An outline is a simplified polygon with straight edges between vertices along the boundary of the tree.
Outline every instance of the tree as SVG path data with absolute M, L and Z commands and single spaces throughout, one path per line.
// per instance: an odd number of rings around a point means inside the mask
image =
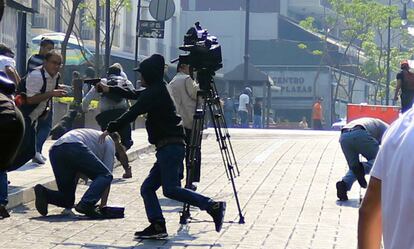
M 65 66 L 66 60 L 66 54 L 67 46 L 70 36 L 72 33 L 73 27 L 75 22 L 76 14 L 77 11 L 79 6 L 82 1 L 83 0 L 72 0 L 72 7 L 69 21 L 68 23 L 68 27 L 66 31 L 65 37 L 62 43 L 61 52 L 63 60 L 63 67 Z

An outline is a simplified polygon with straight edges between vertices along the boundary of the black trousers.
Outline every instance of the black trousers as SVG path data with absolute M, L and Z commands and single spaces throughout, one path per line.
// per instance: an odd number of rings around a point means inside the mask
M 193 177 L 192 182 L 200 182 L 201 172 L 201 144 L 199 149 L 198 147 L 195 152 L 195 166 L 193 170 Z M 188 169 L 190 162 L 189 154 L 190 152 L 190 146 L 191 136 L 192 130 L 190 129 L 185 128 L 185 132 L 186 138 L 185 136 L 186 144 L 186 157 L 185 157 L 187 173 L 188 175 Z

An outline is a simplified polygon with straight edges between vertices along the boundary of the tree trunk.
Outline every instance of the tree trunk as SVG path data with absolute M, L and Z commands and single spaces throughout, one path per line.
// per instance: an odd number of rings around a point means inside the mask
M 62 43 L 61 53 L 62 55 L 63 60 L 63 64 L 62 71 L 64 71 L 64 68 L 66 64 L 66 53 L 68 41 L 72 32 L 76 17 L 76 12 L 80 3 L 81 3 L 81 0 L 72 0 L 72 9 L 70 19 L 68 24 L 68 28 L 67 28 L 65 37 Z

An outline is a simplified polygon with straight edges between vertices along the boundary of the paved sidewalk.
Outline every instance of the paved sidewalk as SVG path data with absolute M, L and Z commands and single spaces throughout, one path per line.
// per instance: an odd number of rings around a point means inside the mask
M 133 163 L 133 179 L 121 179 L 122 169 L 118 167 L 114 173 L 115 177 L 109 198 L 110 205 L 121 205 L 126 207 L 126 218 L 116 220 L 88 220 L 73 214 L 65 216 L 61 215 L 62 209 L 49 205 L 49 217 L 39 217 L 32 202 L 12 210 L 12 217 L 0 221 L 0 248 L 112 248 L 116 249 L 131 248 L 280 248 L 300 249 L 304 248 L 323 249 L 328 248 L 343 249 L 356 248 L 356 238 L 359 198 L 359 187 L 355 185 L 349 195 L 350 201 L 342 203 L 336 201 L 335 183 L 345 174 L 347 167 L 338 142 L 339 132 L 267 130 L 244 130 L 232 129 L 231 133 L 233 146 L 236 154 L 241 176 L 235 180 L 246 223 L 238 224 L 238 215 L 231 184 L 226 177 L 215 136 L 208 130 L 209 136 L 203 142 L 202 177 L 198 191 L 215 199 L 228 201 L 224 227 L 220 233 L 216 233 L 209 214 L 194 208 L 192 212 L 194 220 L 184 227 L 178 224 L 182 204 L 163 197 L 161 191 L 158 192 L 167 222 L 169 235 L 168 239 L 158 241 L 142 240 L 134 240 L 133 233 L 137 230 L 145 228 L 147 222 L 142 200 L 139 194 L 139 187 L 150 169 L 155 158 L 153 153 L 143 155 Z M 79 186 L 77 199 L 85 190 L 85 186 Z
M 34 197 L 33 188 L 38 183 L 47 185 L 48 186 L 55 186 L 53 172 L 49 160 L 47 160 L 45 165 L 40 165 L 29 162 L 24 166 L 15 171 L 8 173 L 8 178 L 11 183 L 9 187 L 9 201 L 8 208 L 13 208 L 24 203 L 32 201 Z M 134 144 L 127 152 L 130 161 L 135 161 L 140 154 L 153 150 L 147 140 L 147 134 L 145 129 L 137 129 L 132 132 L 132 137 Z M 43 155 L 48 158 L 48 151 L 55 141 L 47 140 L 43 148 Z M 119 167 L 121 165 L 116 161 Z

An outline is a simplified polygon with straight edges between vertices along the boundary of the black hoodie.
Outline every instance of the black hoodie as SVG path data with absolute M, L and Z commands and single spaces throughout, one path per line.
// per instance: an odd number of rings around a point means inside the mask
M 174 103 L 167 89 L 167 84 L 163 81 L 164 63 L 164 58 L 160 55 L 154 55 L 141 62 L 138 70 L 149 85 L 145 90 L 141 91 L 125 89 L 116 86 L 110 88 L 110 93 L 115 93 L 121 95 L 126 98 L 138 100 L 128 111 L 115 121 L 109 123 L 107 130 L 111 132 L 119 131 L 124 126 L 134 121 L 140 114 L 147 114 L 146 127 L 148 134 L 148 139 L 151 144 L 157 145 L 160 141 L 171 138 L 175 138 L 184 139 L 184 134 L 183 127 L 181 123 L 181 118 L 177 115 Z

